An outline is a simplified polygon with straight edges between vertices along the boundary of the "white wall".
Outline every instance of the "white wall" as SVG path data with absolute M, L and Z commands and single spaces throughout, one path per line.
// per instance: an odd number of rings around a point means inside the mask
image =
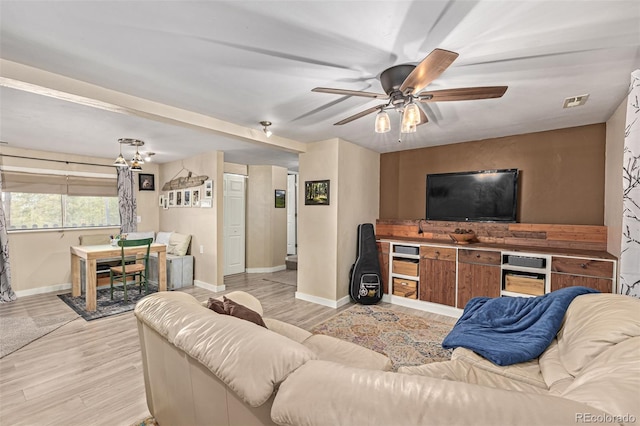
M 617 257 L 620 257 L 621 247 L 622 225 L 623 197 L 622 166 L 623 162 L 623 148 L 624 148 L 626 112 L 627 100 L 625 95 L 624 99 L 611 117 L 606 123 L 606 143 L 605 186 L 604 225 L 607 226 L 607 251 Z
M 357 235 L 357 225 L 361 223 L 374 223 L 378 216 L 379 202 L 379 154 L 338 138 L 310 144 L 306 153 L 300 155 L 298 235 L 298 290 L 296 297 L 329 306 L 335 307 L 348 301 L 349 287 L 348 272 L 356 257 Z M 330 179 L 330 206 L 304 205 L 305 181 Z
M 282 167 L 261 165 L 250 165 L 248 169 L 246 226 L 246 268 L 248 272 L 269 272 L 285 268 L 287 220 L 285 208 L 275 208 L 275 189 L 287 189 L 287 169 Z
M 189 170 L 194 176 L 205 175 L 213 181 L 214 189 L 213 204 L 212 208 L 187 207 L 163 209 L 158 209 L 160 213 L 159 226 L 159 231 L 174 232 L 191 235 L 191 253 L 194 257 L 194 279 L 203 283 L 215 286 L 222 285 L 223 264 L 222 243 L 222 232 L 221 225 L 217 222 L 222 222 L 222 193 L 223 153 L 215 151 L 190 158 L 160 165 L 159 185 L 161 189 L 165 182 L 177 177 L 186 177 Z M 169 193 L 165 191 L 161 194 L 165 195 Z M 199 253 L 201 246 L 203 253 Z

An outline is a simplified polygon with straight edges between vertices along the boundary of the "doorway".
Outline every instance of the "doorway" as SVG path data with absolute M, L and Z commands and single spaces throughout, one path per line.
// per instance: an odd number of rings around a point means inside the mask
M 225 173 L 223 179 L 223 191 L 224 217 L 223 221 L 224 233 L 224 275 L 231 275 L 245 272 L 245 230 L 246 176 Z

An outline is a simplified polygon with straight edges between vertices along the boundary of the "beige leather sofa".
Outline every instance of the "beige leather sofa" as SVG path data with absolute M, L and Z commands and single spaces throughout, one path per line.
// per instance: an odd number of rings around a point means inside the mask
M 142 350 L 148 406 L 161 425 L 250 424 L 311 425 L 515 425 L 640 424 L 640 301 L 626 296 L 606 294 L 581 295 L 571 303 L 557 338 L 537 360 L 500 368 L 466 349 L 455 349 L 451 361 L 401 368 L 399 372 L 381 371 L 389 368 L 388 359 L 374 356 L 369 351 L 323 336 L 314 336 L 294 326 L 265 318 L 269 330 L 228 316 L 215 316 L 194 299 L 183 293 L 164 293 L 147 297 L 136 307 Z M 260 303 L 243 292 L 229 297 L 261 313 Z
M 242 425 L 273 424 L 270 417 L 271 405 L 278 387 L 295 370 L 310 360 L 328 360 L 334 365 L 364 366 L 370 369 L 390 370 L 392 364 L 387 357 L 359 346 L 327 336 L 314 335 L 300 328 L 274 319 L 264 318 L 268 329 L 238 318 L 213 312 L 189 294 L 178 292 L 163 292 L 150 295 L 139 302 L 135 309 L 141 347 L 147 404 L 151 413 L 161 426 L 198 425 Z M 259 301 L 249 294 L 242 292 L 232 292 L 225 296 L 263 315 L 263 311 Z

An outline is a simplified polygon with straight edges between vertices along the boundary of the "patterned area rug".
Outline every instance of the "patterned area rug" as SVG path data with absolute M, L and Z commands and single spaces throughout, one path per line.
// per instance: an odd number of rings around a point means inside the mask
M 409 366 L 449 360 L 451 355 L 451 350 L 441 348 L 441 343 L 454 325 L 430 320 L 380 307 L 376 305 L 356 305 L 314 327 L 311 331 L 317 334 L 323 334 L 349 341 L 386 355 L 391 359 L 394 372 L 401 366 Z
M 122 289 L 117 287 L 114 291 L 114 300 L 110 299 L 110 288 L 99 289 L 97 292 L 97 309 L 93 312 L 87 312 L 85 309 L 85 296 L 76 297 L 72 297 L 71 293 L 62 294 L 57 296 L 62 300 L 84 319 L 88 321 L 119 314 L 133 310 L 137 302 L 145 296 L 144 288 L 141 295 L 137 285 L 133 286 L 128 284 L 127 292 L 128 296 L 128 303 L 124 302 Z M 149 293 L 157 292 L 157 286 L 149 282 L 148 289 Z
M 150 416 L 146 418 L 136 422 L 129 426 L 158 426 L 158 424 L 155 419 L 154 417 Z

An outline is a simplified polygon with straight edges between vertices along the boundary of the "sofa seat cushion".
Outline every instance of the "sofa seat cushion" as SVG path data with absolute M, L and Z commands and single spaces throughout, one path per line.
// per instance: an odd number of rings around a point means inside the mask
M 164 337 L 170 343 L 201 363 L 246 403 L 253 407 L 260 406 L 268 400 L 282 382 L 295 370 L 308 361 L 317 358 L 313 351 L 285 337 L 261 327 L 228 315 L 220 315 L 208 309 L 190 295 L 182 292 L 162 292 L 149 295 L 136 304 L 135 317 Z
M 384 355 L 353 343 L 342 340 L 329 336 L 316 334 L 309 337 L 302 344 L 310 349 L 317 355 L 318 359 L 335 362 L 344 365 L 366 369 L 388 371 L 392 369 L 392 364 L 389 358 Z
M 544 383 L 531 380 L 528 375 L 521 372 L 515 371 L 513 366 L 505 367 L 512 371 L 496 371 L 492 369 L 483 368 L 482 363 L 469 363 L 462 358 L 448 361 L 426 364 L 418 366 L 408 366 L 399 368 L 399 373 L 422 376 L 489 387 L 511 391 L 541 394 L 547 394 L 548 391 Z
M 562 394 L 562 397 L 590 405 L 616 416 L 627 415 L 627 420 L 616 420 L 615 423 L 636 423 L 630 419 L 640 419 L 640 337 L 633 337 L 608 348 L 583 368 L 581 372 Z
M 629 338 L 640 336 L 640 300 L 632 297 L 616 294 L 590 294 L 580 296 L 573 300 L 566 313 L 564 323 L 557 336 L 561 361 L 568 373 L 575 376 L 592 360 L 609 348 Z

